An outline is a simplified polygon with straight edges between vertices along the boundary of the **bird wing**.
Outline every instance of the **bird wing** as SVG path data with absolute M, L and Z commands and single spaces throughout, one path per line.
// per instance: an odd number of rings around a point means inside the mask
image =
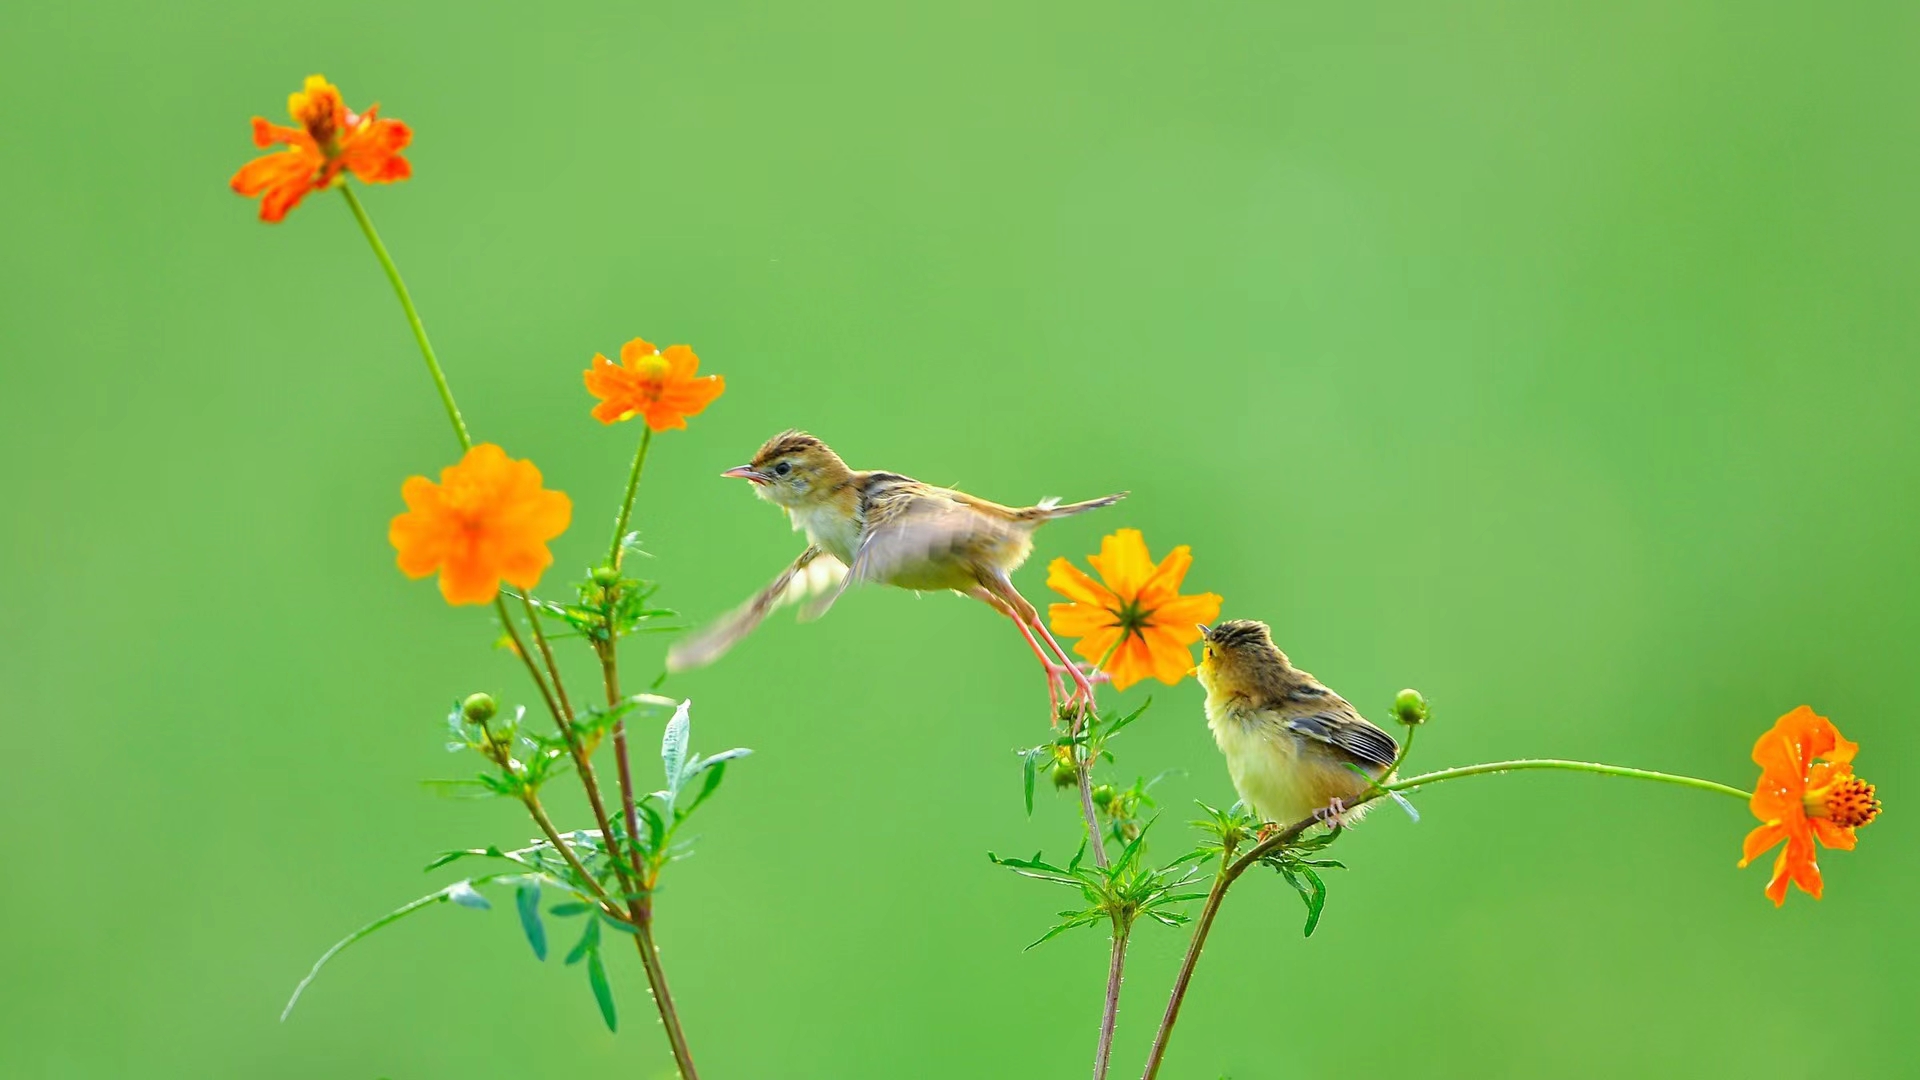
M 678 672 L 707 665 L 717 660 L 777 608 L 828 590 L 843 582 L 847 575 L 847 567 L 831 555 L 811 545 L 795 561 L 770 583 L 741 606 L 692 636 L 669 648 L 666 663 L 669 672 Z
M 1308 738 L 1331 746 L 1364 763 L 1385 767 L 1393 765 L 1398 755 L 1399 745 L 1390 735 L 1352 711 L 1350 705 L 1347 710 L 1324 710 L 1288 716 L 1285 722 L 1287 728 Z
M 863 531 L 849 571 L 836 588 L 813 601 L 802 613 L 802 620 L 822 617 L 849 587 L 859 582 L 894 582 L 903 575 L 910 580 L 915 567 L 931 566 L 1017 538 L 1018 523 L 962 500 L 954 493 L 888 474 L 879 476 L 863 497 Z

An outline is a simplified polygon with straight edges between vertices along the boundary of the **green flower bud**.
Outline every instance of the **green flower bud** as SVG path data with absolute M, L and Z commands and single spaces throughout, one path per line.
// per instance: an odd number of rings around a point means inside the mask
M 611 566 L 602 566 L 593 570 L 591 577 L 595 584 L 605 588 L 615 586 L 620 580 L 621 576 L 619 570 Z
M 496 701 L 488 694 L 482 692 L 473 694 L 466 698 L 462 705 L 462 715 L 469 723 L 482 724 L 493 718 L 497 712 Z
M 1092 801 L 1099 807 L 1106 808 L 1113 802 L 1117 794 L 1116 790 L 1112 785 L 1102 784 L 1092 788 L 1091 793 Z
M 1408 688 L 1400 691 L 1394 699 L 1392 710 L 1397 720 L 1402 724 L 1410 727 L 1424 723 L 1429 718 L 1430 712 L 1426 699 L 1415 689 Z
M 1060 767 L 1056 766 L 1051 772 L 1052 783 L 1056 789 L 1066 789 L 1076 787 L 1078 780 L 1077 774 L 1071 766 Z

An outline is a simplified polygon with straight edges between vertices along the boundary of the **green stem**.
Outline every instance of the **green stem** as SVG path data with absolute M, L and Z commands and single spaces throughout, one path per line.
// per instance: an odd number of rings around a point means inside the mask
M 666 981 L 666 977 L 651 930 L 652 921 L 650 911 L 635 922 L 635 940 L 647 979 L 682 1080 L 698 1080 L 691 1053 Z
M 1383 786 L 1383 790 L 1389 792 L 1405 791 L 1452 779 L 1525 770 L 1546 769 L 1581 772 L 1666 783 L 1723 794 L 1744 800 L 1751 799 L 1751 793 L 1731 786 L 1697 778 L 1598 763 L 1558 759 L 1517 759 L 1454 768 L 1423 774 Z
M 432 348 L 421 320 L 402 277 L 350 184 L 342 184 L 339 188 L 386 274 L 404 311 L 448 416 L 463 449 L 471 449 L 472 439 L 452 395 L 449 385 Z
M 1289 844 L 1321 821 L 1318 817 L 1310 816 L 1271 835 L 1228 865 L 1226 852 L 1222 856 L 1222 866 L 1195 926 L 1194 934 L 1179 971 L 1143 1073 L 1143 1080 L 1156 1080 L 1195 967 L 1227 890 L 1237 879 L 1269 853 Z M 1730 786 L 1698 778 L 1605 764 L 1561 759 L 1517 759 L 1440 770 L 1376 787 L 1347 806 L 1348 810 L 1393 792 L 1408 791 L 1453 779 L 1536 769 L 1572 771 L 1659 782 L 1727 795 L 1744 800 L 1751 799 L 1750 793 Z
M 1093 1080 L 1103 1080 L 1107 1077 L 1121 991 L 1125 957 L 1130 934 L 1130 920 L 1115 918 L 1110 955 L 1110 962 L 1094 1069 L 1092 1075 Z
M 609 553 L 608 565 L 616 570 L 620 567 L 624 551 L 623 540 L 627 530 L 627 526 L 653 433 L 651 427 L 645 427 L 631 466 L 623 500 L 616 522 Z

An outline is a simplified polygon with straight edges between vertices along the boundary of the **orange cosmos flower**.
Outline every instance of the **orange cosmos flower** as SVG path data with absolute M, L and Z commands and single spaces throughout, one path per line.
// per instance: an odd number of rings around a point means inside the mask
M 687 428 L 686 417 L 697 415 L 724 391 L 724 377 L 717 375 L 696 377 L 699 363 L 696 353 L 687 345 L 671 345 L 663 353 L 645 339 L 635 338 L 621 348 L 619 366 L 609 362 L 604 355 L 595 353 L 591 368 L 583 373 L 586 387 L 601 402 L 592 409 L 591 416 L 609 425 L 642 415 L 652 431 Z
M 1843 738 L 1828 718 L 1816 714 L 1804 704 L 1784 716 L 1756 744 L 1751 757 L 1763 769 L 1749 805 L 1761 823 L 1745 839 L 1740 868 L 1784 840 L 1785 846 L 1776 860 L 1765 894 L 1779 906 L 1784 904 L 1790 882 L 1819 900 L 1824 886 L 1815 857 L 1815 838 L 1828 849 L 1853 850 L 1856 828 L 1871 822 L 1882 808 L 1872 785 L 1852 775 L 1852 761 L 1858 745 Z
M 401 121 L 376 119 L 377 104 L 361 115 L 349 112 L 336 88 L 320 75 L 307 77 L 303 90 L 289 96 L 289 111 L 297 129 L 273 124 L 258 116 L 253 119 L 253 140 L 260 149 L 283 143 L 287 149 L 257 158 L 241 168 L 230 181 L 233 190 L 246 197 L 262 196 L 260 218 L 269 223 L 281 221 L 307 194 L 339 183 L 342 170 L 348 170 L 365 183 L 388 183 L 410 178 L 411 164 L 399 155 L 411 141 L 411 130 Z
M 1179 590 L 1192 559 L 1189 546 L 1177 546 L 1156 567 L 1139 531 L 1123 528 L 1102 540 L 1101 552 L 1088 560 L 1103 580 L 1096 580 L 1061 557 L 1050 563 L 1047 585 L 1073 602 L 1049 606 L 1052 628 L 1061 635 L 1081 638 L 1074 651 L 1105 669 L 1119 690 L 1152 676 L 1173 685 L 1193 668 L 1191 645 L 1201 637 L 1198 625 L 1216 619 L 1223 599 L 1215 593 L 1181 596 Z
M 439 571 L 442 596 L 451 604 L 478 604 L 493 601 L 502 579 L 525 590 L 534 587 L 553 558 L 546 543 L 567 529 L 572 506 L 566 494 L 543 489 L 540 471 L 529 461 L 511 459 L 495 444 L 473 446 L 457 464 L 442 470 L 439 484 L 419 475 L 406 480 L 401 491 L 409 509 L 392 520 L 388 537 L 398 552 L 398 565 L 409 577 L 418 578 Z

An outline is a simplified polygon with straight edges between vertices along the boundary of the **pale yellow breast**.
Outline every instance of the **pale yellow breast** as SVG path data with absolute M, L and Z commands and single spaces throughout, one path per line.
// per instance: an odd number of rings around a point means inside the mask
M 802 507 L 789 507 L 788 511 L 796 531 L 804 531 L 811 543 L 832 555 L 844 564 L 851 565 L 859 541 L 860 531 L 859 524 L 853 515 L 842 512 L 830 502 L 823 502 Z
M 1352 799 L 1367 790 L 1364 781 L 1308 741 L 1286 730 L 1272 717 L 1217 701 L 1210 693 L 1206 706 L 1209 727 L 1226 760 L 1229 774 L 1239 797 L 1260 819 L 1286 825 L 1303 820 L 1335 798 Z

